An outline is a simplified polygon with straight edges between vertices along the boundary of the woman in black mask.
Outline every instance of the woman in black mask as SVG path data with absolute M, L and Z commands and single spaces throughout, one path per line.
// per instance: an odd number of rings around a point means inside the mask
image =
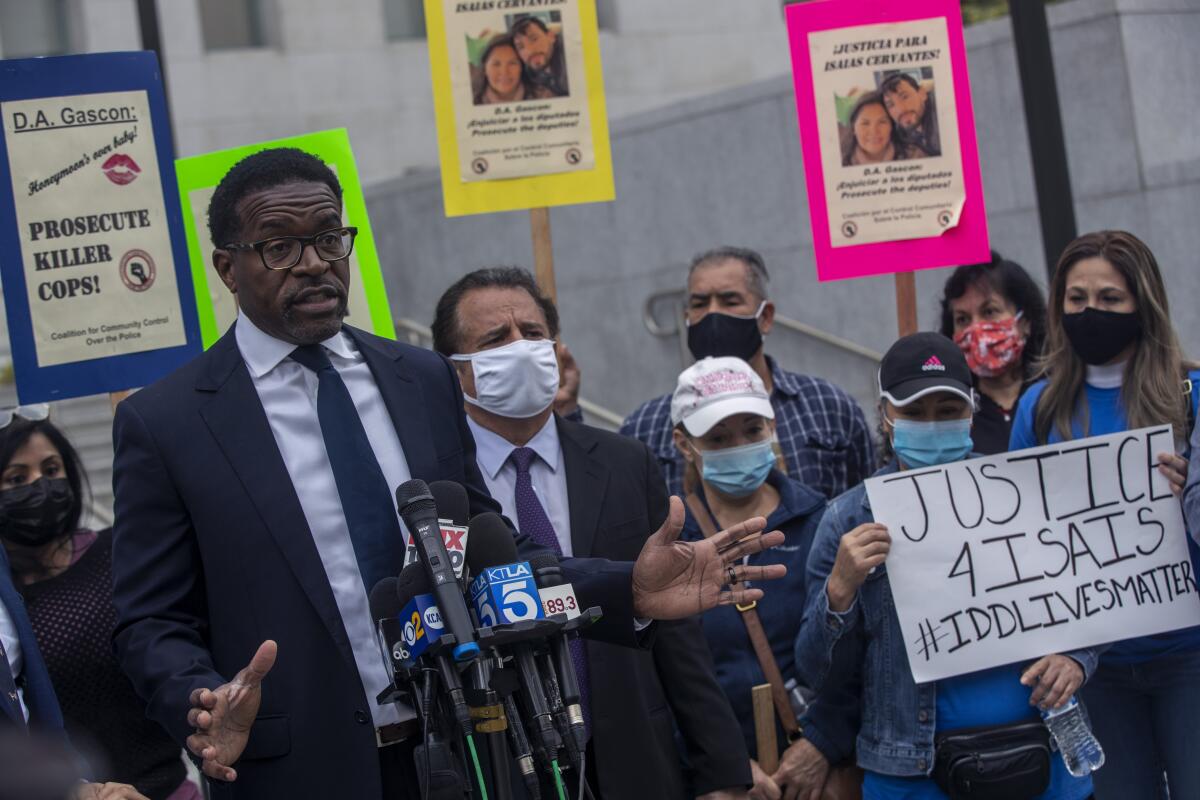
M 1102 231 L 1083 235 L 1067 246 L 1059 261 L 1049 290 L 1046 355 L 1041 366 L 1044 379 L 1030 387 L 1020 402 L 1010 444 L 1012 450 L 1169 423 L 1174 426 L 1177 449 L 1183 450 L 1200 395 L 1200 371 L 1184 357 L 1169 316 L 1167 293 L 1155 257 L 1144 243 L 1125 231 Z M 1096 734 L 1106 753 L 1106 765 L 1092 776 L 1097 799 L 1160 797 L 1164 772 L 1173 797 L 1200 797 L 1200 763 L 1192 740 L 1195 717 L 1200 714 L 1200 628 L 1196 627 L 1118 642 L 1108 647 L 1083 694 Z M 1157 454 L 1160 469 L 1178 496 L 1184 484 L 1187 460 L 1174 452 Z M 1194 571 L 1200 563 L 1200 551 L 1192 534 L 1187 541 Z
M 180 750 L 160 727 L 145 717 L 144 707 L 116 662 L 111 643 L 116 617 L 111 594 L 111 532 L 80 529 L 87 483 L 78 455 L 64 435 L 46 417 L 46 407 L 19 407 L 0 430 L 0 539 L 12 567 L 13 581 L 22 595 L 64 716 L 66 730 L 76 748 L 87 756 L 97 781 L 131 785 L 152 800 L 198 800 L 200 795 L 195 785 L 187 781 Z M 118 787 L 111 790 L 113 798 L 143 796 Z

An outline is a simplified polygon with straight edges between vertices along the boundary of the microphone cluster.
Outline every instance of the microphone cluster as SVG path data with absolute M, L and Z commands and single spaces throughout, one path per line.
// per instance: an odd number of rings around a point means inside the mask
M 511 531 L 500 515 L 490 512 L 470 518 L 467 491 L 456 482 L 411 480 L 396 489 L 397 505 L 412 538 L 409 561 L 398 577 L 381 580 L 370 593 L 370 607 L 392 683 L 377 702 L 405 702 L 416 711 L 424 734 L 415 754 L 423 798 L 511 797 L 510 767 L 515 765 L 531 798 L 540 799 L 545 784 L 565 800 L 561 770 L 569 765 L 583 785 L 587 734 L 569 640 L 600 617 L 600 608 L 581 609 L 556 557 L 549 552 L 521 561 Z M 476 744 L 486 743 L 486 770 Z

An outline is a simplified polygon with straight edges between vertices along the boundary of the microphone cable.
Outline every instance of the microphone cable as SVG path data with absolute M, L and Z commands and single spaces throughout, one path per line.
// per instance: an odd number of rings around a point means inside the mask
M 557 758 L 555 758 L 550 761 L 551 764 L 555 786 L 558 794 L 559 800 L 568 800 L 566 791 Z

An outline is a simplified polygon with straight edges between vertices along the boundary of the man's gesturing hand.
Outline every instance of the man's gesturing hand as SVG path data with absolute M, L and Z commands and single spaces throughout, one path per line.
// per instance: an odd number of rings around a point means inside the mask
M 247 667 L 241 670 L 233 680 L 212 690 L 200 689 L 193 691 L 189 699 L 192 707 L 187 716 L 188 722 L 197 732 L 187 738 L 188 749 L 202 760 L 201 769 L 206 776 L 223 781 L 235 781 L 238 774 L 231 766 L 241 755 L 247 743 L 250 729 L 257 715 L 261 700 L 261 683 L 276 661 L 277 644 L 268 639 L 260 646 Z
M 735 591 L 729 590 L 729 584 L 782 578 L 787 572 L 785 565 L 748 566 L 741 563 L 744 556 L 783 544 L 784 533 L 776 531 L 759 535 L 767 521 L 761 517 L 752 518 L 699 542 L 680 542 L 678 538 L 684 522 L 683 502 L 677 497 L 670 497 L 670 514 L 662 526 L 646 542 L 633 568 L 633 606 L 635 617 L 656 619 L 677 619 L 700 613 L 718 605 L 743 604 L 759 599 L 764 595 L 761 589 L 743 587 Z

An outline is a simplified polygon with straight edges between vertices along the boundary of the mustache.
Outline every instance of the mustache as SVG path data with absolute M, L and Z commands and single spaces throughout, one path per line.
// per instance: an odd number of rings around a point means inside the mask
M 347 297 L 346 288 L 334 281 L 322 281 L 318 280 L 295 288 L 288 292 L 284 299 L 284 307 L 290 307 L 299 302 L 303 302 L 316 294 L 324 294 L 331 293 L 344 303 Z

